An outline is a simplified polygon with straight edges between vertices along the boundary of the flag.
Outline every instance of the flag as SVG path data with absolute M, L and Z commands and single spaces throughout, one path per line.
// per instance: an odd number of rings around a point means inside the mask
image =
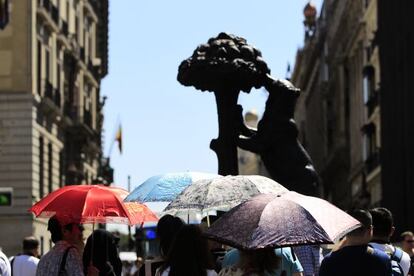
M 118 142 L 118 147 L 121 154 L 122 154 L 122 127 L 123 126 L 119 125 L 119 128 L 116 135 L 115 140 L 116 141 Z

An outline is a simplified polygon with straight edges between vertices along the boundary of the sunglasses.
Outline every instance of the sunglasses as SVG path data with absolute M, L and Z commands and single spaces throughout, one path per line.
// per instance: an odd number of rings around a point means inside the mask
M 410 243 L 414 243 L 414 240 L 404 240 L 404 242 Z

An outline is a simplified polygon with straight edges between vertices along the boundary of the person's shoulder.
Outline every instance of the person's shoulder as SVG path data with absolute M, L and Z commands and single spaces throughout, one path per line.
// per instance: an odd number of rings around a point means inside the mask
M 216 271 L 209 269 L 207 271 L 207 276 L 217 276 L 217 275 Z
M 40 260 L 39 259 L 39 258 L 32 256 L 31 255 L 28 259 L 28 263 L 29 262 L 37 266 Z
M 218 275 L 221 276 L 240 276 L 244 274 L 244 273 L 241 269 L 237 267 L 232 265 L 233 266 L 226 267 L 221 270 Z

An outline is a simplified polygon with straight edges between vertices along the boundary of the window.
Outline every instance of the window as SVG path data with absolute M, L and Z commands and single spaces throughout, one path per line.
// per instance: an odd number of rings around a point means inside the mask
M 64 173 L 64 152 L 62 149 L 59 153 L 59 187 L 63 187 Z
M 40 95 L 41 95 L 42 76 L 42 44 L 40 40 L 38 40 L 37 43 L 37 94 Z
M 367 104 L 370 98 L 374 94 L 375 86 L 374 88 L 375 76 L 375 70 L 373 66 L 369 65 L 370 66 L 365 66 L 363 70 L 363 93 L 364 103 Z
M 44 197 L 44 141 L 43 137 L 40 137 L 39 140 L 39 197 L 42 198 Z
M 50 51 L 47 47 L 45 50 L 45 77 L 46 81 L 50 82 Z
M 363 160 L 365 163 L 368 173 L 378 166 L 379 162 L 379 150 L 377 146 L 376 139 L 376 127 L 374 123 L 368 123 L 362 127 L 363 137 L 363 150 L 362 152 L 363 156 Z
M 377 105 L 378 102 L 377 93 L 375 90 L 375 70 L 373 66 L 369 65 L 364 67 L 363 72 L 363 101 L 366 107 L 368 108 L 367 113 L 368 117 L 371 115 Z
M 325 103 L 326 113 L 326 138 L 327 146 L 328 150 L 331 149 L 334 143 L 334 132 L 335 116 L 335 112 L 332 100 L 328 99 Z
M 53 190 L 53 147 L 51 143 L 49 143 L 48 146 L 48 190 L 50 194 Z

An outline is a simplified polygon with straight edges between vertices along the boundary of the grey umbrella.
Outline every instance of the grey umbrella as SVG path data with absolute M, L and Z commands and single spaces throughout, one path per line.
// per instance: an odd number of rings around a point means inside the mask
M 197 212 L 201 213 L 213 210 L 217 210 L 226 211 L 256 195 L 263 193 L 278 194 L 282 194 L 288 191 L 286 188 L 269 178 L 257 175 L 239 175 L 237 176 L 228 176 L 212 179 L 206 179 L 197 181 L 183 190 L 174 201 L 173 201 L 163 210 L 167 213 L 175 214 L 191 212 Z
M 208 237 L 241 249 L 254 249 L 272 247 L 282 247 L 309 244 L 321 244 L 332 243 L 347 233 L 360 226 L 359 222 L 338 208 L 323 199 L 302 195 L 295 192 L 288 192 L 281 195 L 275 195 L 265 194 L 259 195 L 235 207 L 225 214 L 210 227 L 206 232 L 206 236 Z

